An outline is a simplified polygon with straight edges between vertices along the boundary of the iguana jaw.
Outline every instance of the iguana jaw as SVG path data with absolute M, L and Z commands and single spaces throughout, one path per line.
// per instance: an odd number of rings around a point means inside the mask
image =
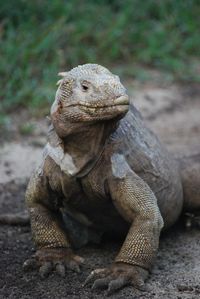
M 120 115 L 120 114 L 124 115 L 128 110 L 129 106 L 129 100 L 127 95 L 122 95 L 111 101 L 106 102 L 105 104 L 96 102 L 92 103 L 92 102 L 89 103 L 85 102 L 81 102 L 77 104 L 78 108 L 82 111 L 94 117 L 99 117 L 99 119 L 103 118 L 104 119 L 110 115 L 110 118 L 113 118 Z
M 96 109 L 97 108 L 101 108 L 112 107 L 120 105 L 121 107 L 121 105 L 125 106 L 129 105 L 129 100 L 127 95 L 121 95 L 117 97 L 116 97 L 112 100 L 108 100 L 104 102 L 95 100 L 96 101 L 78 101 L 74 103 L 70 103 L 65 105 L 65 107 L 74 107 L 76 106 L 92 108 Z
M 122 95 L 112 100 L 108 100 L 108 101 L 104 103 L 96 101 L 94 102 L 81 101 L 77 103 L 79 104 L 77 105 L 91 108 L 100 108 L 111 107 L 121 105 L 128 105 L 129 103 L 128 96 L 126 95 Z
M 112 99 L 108 99 L 104 101 L 100 100 L 90 101 L 75 101 L 71 103 L 66 103 L 58 102 L 51 112 L 51 118 L 54 123 L 68 123 L 70 122 L 71 124 L 76 123 L 91 123 L 99 121 L 110 120 L 116 118 L 118 119 L 123 117 L 128 111 L 129 107 L 129 100 L 128 95 L 124 94 Z

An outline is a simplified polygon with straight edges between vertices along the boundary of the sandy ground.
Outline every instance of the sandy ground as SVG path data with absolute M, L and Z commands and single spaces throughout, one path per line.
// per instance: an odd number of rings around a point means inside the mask
M 47 280 L 41 280 L 36 272 L 24 273 L 21 266 L 24 260 L 34 251 L 29 226 L 25 227 L 0 225 L 0 243 L 1 247 L 0 256 L 0 298 L 26 299 L 35 298 L 50 299 L 75 298 L 106 298 L 106 292 L 91 292 L 90 288 L 83 288 L 82 284 L 88 273 L 94 268 L 105 266 L 111 262 L 121 244 L 106 241 L 99 247 L 89 246 L 77 252 L 86 259 L 82 273 L 78 275 L 68 271 L 66 278 L 62 279 L 53 274 Z M 152 82 L 143 84 L 129 81 L 127 83 L 132 100 L 142 113 L 148 124 L 166 145 L 171 152 L 176 155 L 186 155 L 199 152 L 200 146 L 200 85 L 179 86 L 175 85 L 162 86 Z M 192 299 L 200 298 L 200 233 L 197 229 L 186 230 L 181 223 L 161 237 L 160 248 L 151 276 L 147 283 L 148 292 L 140 292 L 129 287 L 110 297 L 112 298 L 161 298 L 165 299 L 184 298 Z M 26 137 L 20 135 L 17 130 L 18 126 L 23 122 L 27 122 L 26 115 L 23 111 L 20 116 L 13 118 L 10 130 L 11 131 L 9 141 L 2 142 L 0 149 L 0 213 L 20 212 L 25 210 L 24 199 L 24 192 L 28 177 L 40 160 L 47 130 L 47 126 L 45 120 L 37 121 L 30 119 L 35 128 L 31 135 Z

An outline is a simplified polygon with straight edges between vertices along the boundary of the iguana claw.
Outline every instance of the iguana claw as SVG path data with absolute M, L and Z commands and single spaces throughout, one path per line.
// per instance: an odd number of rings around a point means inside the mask
M 84 262 L 83 258 L 74 254 L 73 253 L 71 249 L 67 248 L 48 248 L 46 249 L 41 249 L 37 251 L 35 255 L 34 255 L 29 259 L 28 259 L 24 262 L 23 267 L 25 271 L 34 269 L 39 268 L 39 273 L 42 278 L 44 278 L 48 276 L 54 269 L 58 275 L 64 278 L 66 269 L 69 269 L 78 273 L 80 272 L 80 265 Z
M 146 279 L 148 275 L 148 271 L 144 269 L 137 266 L 132 265 L 123 263 L 122 262 L 115 263 L 111 266 L 109 268 L 97 269 L 91 272 L 91 273 L 87 278 L 84 284 L 85 285 L 92 283 L 92 289 L 107 289 L 107 295 L 110 295 L 116 291 L 126 286 L 131 285 L 138 289 L 139 289 L 143 291 L 145 290 L 144 280 Z

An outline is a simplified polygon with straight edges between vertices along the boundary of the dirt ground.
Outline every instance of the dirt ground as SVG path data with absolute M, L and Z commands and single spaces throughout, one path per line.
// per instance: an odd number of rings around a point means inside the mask
M 92 269 L 105 266 L 111 262 L 121 244 L 106 241 L 100 246 L 88 246 L 77 252 L 86 259 L 82 273 L 78 275 L 72 272 L 68 272 L 65 278 L 60 278 L 53 274 L 45 280 L 41 280 L 36 272 L 23 273 L 22 262 L 31 255 L 34 250 L 29 226 L 16 226 L 0 225 L 0 232 L 0 298 L 19 299 L 39 298 L 43 299 L 86 298 L 106 298 L 106 292 L 91 291 L 89 287 L 82 288 L 82 284 L 89 273 Z M 200 146 L 200 85 L 188 85 L 184 86 L 152 82 L 146 83 L 140 83 L 128 80 L 127 85 L 133 102 L 142 113 L 148 124 L 166 145 L 171 152 L 176 155 L 186 155 L 199 152 Z M 200 232 L 196 229 L 186 230 L 181 222 L 161 237 L 160 248 L 151 276 L 147 283 L 148 291 L 141 292 L 129 287 L 109 297 L 112 298 L 140 298 L 149 299 L 153 298 L 174 299 L 186 298 L 191 299 L 200 298 Z M 25 210 L 24 193 L 28 178 L 40 159 L 47 129 L 47 123 L 43 120 L 28 119 L 25 111 L 20 111 L 17 116 L 13 116 L 9 129 L 8 136 L 2 135 L 0 140 L 2 140 L 0 148 L 0 213 L 17 213 Z M 18 129 L 22 123 L 26 123 L 28 121 L 33 125 L 34 131 L 28 136 L 22 136 Z

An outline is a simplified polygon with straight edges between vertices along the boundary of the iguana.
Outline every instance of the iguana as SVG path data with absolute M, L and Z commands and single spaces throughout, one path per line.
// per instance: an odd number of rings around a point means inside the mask
M 95 64 L 85 64 L 59 74 L 62 76 L 50 114 L 51 124 L 46 145 L 44 151 L 42 163 L 31 178 L 26 191 L 26 202 L 30 215 L 33 239 L 37 249 L 36 253 L 24 263 L 24 267 L 28 268 L 37 265 L 42 276 L 48 275 L 52 270 L 56 270 L 61 276 L 65 276 L 65 267 L 79 272 L 83 259 L 73 253 L 73 248 L 79 247 L 90 241 L 99 242 L 102 236 L 106 234 L 124 238 L 123 244 L 113 263 L 106 268 L 93 270 L 84 284 L 92 283 L 92 288 L 108 288 L 108 294 L 127 285 L 132 285 L 137 288 L 142 289 L 158 250 L 160 232 L 174 224 L 179 217 L 183 209 L 191 210 L 200 208 L 200 185 L 197 180 L 197 174 L 200 170 L 200 166 L 186 160 L 181 164 L 171 156 L 155 135 L 146 127 L 140 114 L 133 105 L 129 103 L 129 97 L 118 76 L 114 75 L 105 67 Z

